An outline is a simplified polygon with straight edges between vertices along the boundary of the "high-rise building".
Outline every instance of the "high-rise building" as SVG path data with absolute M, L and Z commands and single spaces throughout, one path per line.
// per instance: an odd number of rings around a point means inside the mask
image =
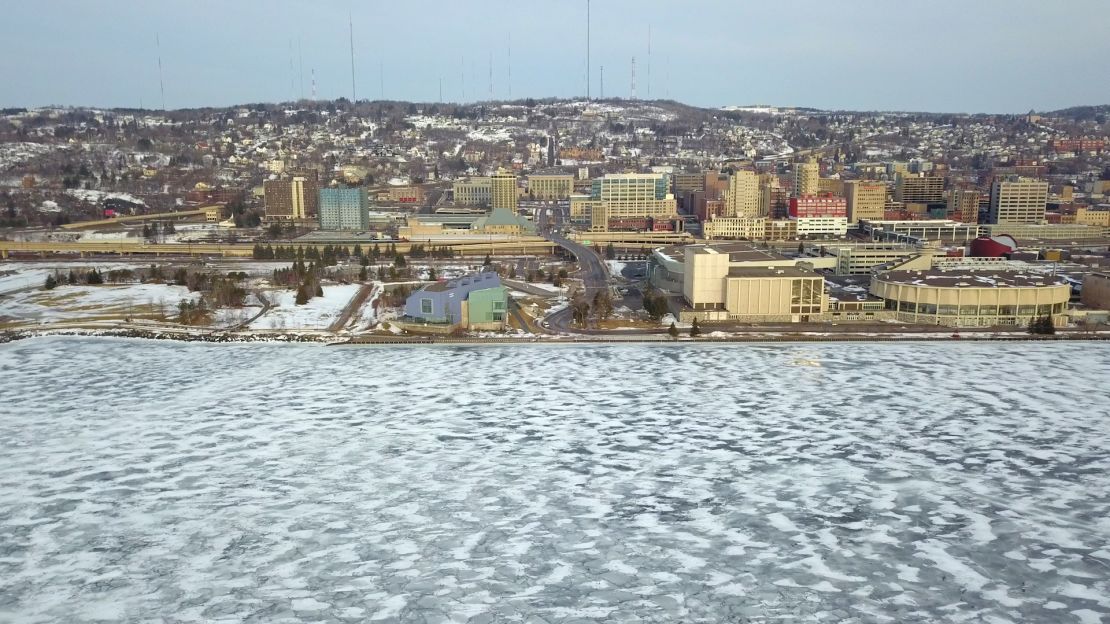
M 267 220 L 301 220 L 316 219 L 318 212 L 318 182 L 314 176 L 304 175 L 297 175 L 285 180 L 266 180 L 263 185 Z
M 798 197 L 812 195 L 816 195 L 819 191 L 819 164 L 812 157 L 804 162 L 795 163 L 794 167 L 793 186 L 793 196 Z
M 753 217 L 762 216 L 760 208 L 760 190 L 759 177 L 753 171 L 739 170 L 731 175 L 727 192 L 726 209 L 725 215 L 729 217 Z
M 1006 178 L 999 178 L 995 180 L 991 190 L 989 221 L 994 224 L 1034 224 L 1044 221 L 1048 197 L 1048 182 L 1040 180 L 1011 176 Z
M 319 190 L 319 213 L 320 229 L 325 230 L 358 230 L 363 231 L 369 228 L 368 202 L 366 189 L 358 187 L 350 188 L 323 188 Z
M 568 175 L 528 175 L 527 180 L 529 198 L 546 201 L 567 199 L 573 191 L 574 183 L 574 176 Z
M 484 206 L 488 206 L 491 202 L 491 178 L 487 177 L 473 177 L 454 182 L 453 187 L 453 196 L 455 205 Z
M 606 231 L 610 220 L 621 220 L 639 217 L 655 217 L 668 218 L 677 214 L 677 203 L 673 195 L 669 192 L 670 184 L 667 174 L 609 174 L 593 180 L 590 196 L 572 196 L 570 204 L 571 219 L 589 223 L 592 231 Z
M 509 210 L 515 213 L 517 206 L 517 179 L 514 173 L 503 169 L 499 169 L 496 173 L 491 176 L 491 197 L 490 204 L 493 209 L 502 209 Z
M 944 203 L 944 177 L 905 173 L 900 173 L 896 175 L 895 201 L 903 203 L 912 203 L 929 204 Z
M 844 185 L 844 195 L 846 202 L 848 223 L 858 223 L 861 219 L 874 220 L 883 220 L 887 194 L 887 190 L 885 184 L 871 183 L 856 181 L 846 181 Z
M 949 219 L 956 220 L 967 223 L 977 223 L 979 211 L 980 195 L 979 191 L 974 189 L 958 188 L 952 190 L 949 196 L 947 210 L 947 216 Z

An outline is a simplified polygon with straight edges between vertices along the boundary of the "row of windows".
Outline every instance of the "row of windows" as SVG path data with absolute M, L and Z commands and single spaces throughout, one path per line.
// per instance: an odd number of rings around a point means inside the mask
M 1065 303 L 1013 306 L 1015 305 L 940 305 L 928 303 L 919 303 L 893 300 L 887 299 L 885 305 L 887 310 L 920 314 L 947 316 L 1041 316 L 1062 313 L 1065 309 Z

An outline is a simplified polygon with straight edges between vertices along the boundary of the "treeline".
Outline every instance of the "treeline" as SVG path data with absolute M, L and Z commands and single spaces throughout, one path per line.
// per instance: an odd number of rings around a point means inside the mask
M 290 267 L 274 270 L 272 279 L 275 284 L 287 287 L 296 287 L 295 305 L 304 305 L 313 297 L 323 296 L 322 282 L 323 267 L 311 261 L 307 266 L 303 260 L 297 260 Z
M 345 245 L 306 246 L 302 245 L 278 246 L 257 244 L 253 247 L 252 254 L 253 258 L 259 260 L 287 260 L 314 261 L 329 266 L 334 266 L 338 261 L 353 258 L 374 262 L 383 258 L 394 259 L 405 256 L 398 253 L 396 244 L 392 243 L 383 247 L 379 243 L 365 249 L 358 243 L 352 248 Z M 414 259 L 447 259 L 455 257 L 456 252 L 445 246 L 428 246 L 415 244 L 410 246 L 408 257 Z

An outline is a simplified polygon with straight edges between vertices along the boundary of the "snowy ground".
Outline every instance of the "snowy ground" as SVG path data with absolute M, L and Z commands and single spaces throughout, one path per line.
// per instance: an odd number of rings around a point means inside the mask
M 544 346 L 326 348 L 294 345 L 212 345 L 48 337 L 0 345 L 0 580 L 0 621 L 347 621 L 562 622 L 1082 622 L 1110 620 L 1110 395 L 1110 345 L 1094 343 Z M 1068 374 L 1050 375 L 1064 361 Z
M 250 329 L 313 329 L 324 330 L 341 315 L 343 309 L 351 300 L 361 287 L 357 284 L 323 285 L 323 297 L 314 297 L 304 305 L 295 305 L 295 290 L 268 291 L 265 295 L 277 306 L 250 324 Z
M 197 293 L 190 293 L 186 287 L 166 284 L 140 284 L 62 285 L 48 291 L 37 288 L 9 294 L 0 298 L 0 320 L 42 323 L 109 317 L 176 315 L 179 301 L 197 299 Z

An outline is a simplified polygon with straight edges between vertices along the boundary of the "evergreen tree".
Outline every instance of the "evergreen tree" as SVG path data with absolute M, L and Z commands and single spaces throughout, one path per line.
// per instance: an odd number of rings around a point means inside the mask
M 428 271 L 428 280 L 431 281 L 435 281 L 437 278 L 436 272 L 434 267 L 430 267 Z
M 58 284 L 57 279 L 52 274 L 47 276 L 45 280 L 44 287 L 47 290 L 53 290 Z
M 701 332 L 697 318 L 695 317 L 692 322 L 689 334 L 692 337 L 698 337 L 701 333 Z
M 678 338 L 679 332 L 674 322 L 672 322 L 668 329 L 668 334 L 673 338 Z
M 485 257 L 483 264 L 484 267 L 488 267 L 492 264 L 491 257 L 488 253 Z
M 363 265 L 360 270 L 358 279 L 363 282 L 367 281 L 368 277 L 368 270 L 366 265 Z
M 296 294 L 295 303 L 297 305 L 303 305 L 307 303 L 309 299 L 304 283 L 298 287 Z

